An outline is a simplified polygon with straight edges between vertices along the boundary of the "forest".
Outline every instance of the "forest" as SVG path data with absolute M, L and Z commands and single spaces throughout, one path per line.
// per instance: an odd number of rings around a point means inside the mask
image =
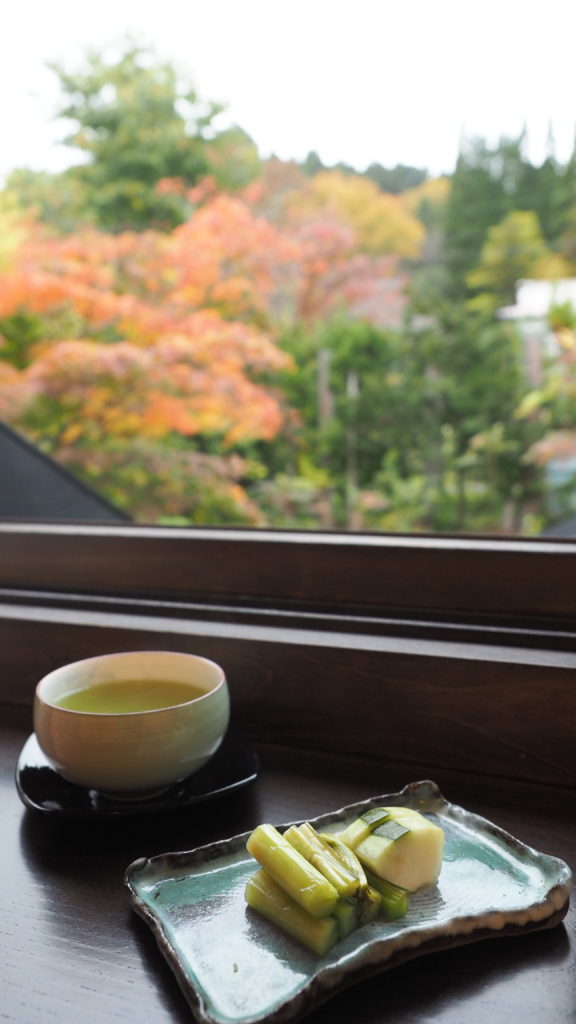
M 381 531 L 537 534 L 576 512 L 576 493 L 569 469 L 576 460 L 576 312 L 568 302 L 552 301 L 544 316 L 538 373 L 528 373 L 524 338 L 518 323 L 500 314 L 516 302 L 518 281 L 559 282 L 576 277 L 576 146 L 568 160 L 557 160 L 552 137 L 543 161 L 529 160 L 526 134 L 491 144 L 480 138 L 464 139 L 453 173 L 440 177 L 410 166 L 325 166 L 315 152 L 301 162 L 264 157 L 241 126 L 221 127 L 223 112 L 150 52 L 130 46 L 113 64 L 92 52 L 78 73 L 56 66 L 69 145 L 78 152 L 78 163 L 57 174 L 20 168 L 10 173 L 0 192 L 0 417 L 137 521 L 151 523 Z M 557 466 L 569 468 L 555 484 Z

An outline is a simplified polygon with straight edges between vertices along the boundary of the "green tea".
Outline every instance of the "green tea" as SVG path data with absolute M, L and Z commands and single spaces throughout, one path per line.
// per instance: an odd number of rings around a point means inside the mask
M 137 712 L 160 709 L 184 703 L 202 696 L 207 691 L 196 685 L 182 682 L 155 680 L 143 680 L 135 679 L 102 683 L 76 690 L 62 696 L 54 702 L 58 706 L 66 709 L 91 713 L 110 714 Z

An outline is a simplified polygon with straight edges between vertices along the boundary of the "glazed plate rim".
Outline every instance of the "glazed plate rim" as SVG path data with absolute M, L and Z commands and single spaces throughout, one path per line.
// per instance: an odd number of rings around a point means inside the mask
M 333 962 L 338 945 L 328 955 L 329 961 L 309 955 L 317 964 L 301 989 L 265 1012 L 234 1017 L 210 1010 L 209 994 L 191 980 L 176 943 L 171 938 L 161 919 L 140 891 L 138 876 L 160 869 L 158 883 L 210 868 L 243 849 L 252 830 L 192 850 L 163 853 L 150 858 L 138 858 L 127 867 L 124 879 L 133 909 L 150 927 L 161 952 L 170 966 L 199 1024 L 282 1024 L 299 1018 L 347 987 L 414 958 L 487 938 L 507 937 L 553 927 L 561 923 L 568 910 L 573 875 L 568 865 L 559 858 L 537 851 L 487 819 L 447 800 L 433 780 L 410 783 L 397 792 L 375 796 L 307 820 L 317 828 L 328 828 L 357 816 L 370 807 L 385 804 L 405 804 L 480 831 L 484 836 L 501 844 L 511 859 L 522 856 L 538 867 L 554 869 L 556 876 L 543 898 L 518 910 L 504 910 L 495 906 L 487 906 L 484 912 L 452 918 L 442 924 L 430 922 L 430 926 L 407 929 L 405 941 L 398 944 L 385 936 L 362 941 L 363 928 L 354 933 L 357 947 Z M 243 863 L 256 864 L 247 852 Z M 281 832 L 294 822 L 277 825 Z M 262 922 L 266 928 L 274 928 L 267 922 Z

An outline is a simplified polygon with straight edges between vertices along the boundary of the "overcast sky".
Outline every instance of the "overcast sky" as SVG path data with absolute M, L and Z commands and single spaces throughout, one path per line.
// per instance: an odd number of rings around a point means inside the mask
M 576 10 L 575 0 L 549 0 L 535 5 L 515 0 L 485 0 L 480 5 L 466 0 L 165 0 L 151 4 L 143 0 L 96 0 L 95 4 L 64 0 L 17 0 L 5 11 L 0 39 L 0 177 L 19 165 L 58 171 L 78 158 L 58 143 L 64 127 L 52 120 L 59 104 L 57 82 L 45 63 L 58 60 L 71 69 L 80 68 L 86 48 L 115 45 L 128 34 L 176 65 L 204 97 L 227 103 L 230 118 L 248 131 L 263 154 L 300 159 L 314 148 L 327 164 L 343 160 L 361 169 L 375 160 L 387 166 L 404 163 L 427 168 L 436 174 L 453 169 L 462 133 L 483 135 L 494 140 L 503 134 L 516 134 L 527 124 L 532 159 L 541 159 L 550 121 L 553 125 L 558 157 L 565 158 L 571 150 L 576 124 L 574 37 Z

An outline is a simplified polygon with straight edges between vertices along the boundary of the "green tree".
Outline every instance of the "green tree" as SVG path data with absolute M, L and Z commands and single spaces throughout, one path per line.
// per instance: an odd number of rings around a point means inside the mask
M 522 373 L 518 338 L 511 328 L 464 306 L 443 302 L 424 319 L 413 317 L 407 329 L 383 331 L 365 323 L 336 320 L 322 326 L 312 337 L 298 330 L 283 340 L 297 366 L 297 374 L 287 375 L 282 387 L 290 405 L 298 411 L 300 421 L 267 449 L 275 461 L 270 466 L 271 477 L 282 469 L 293 474 L 302 492 L 305 481 L 316 486 L 316 500 L 329 495 L 330 515 L 323 525 L 393 530 L 472 531 L 520 530 L 526 510 L 539 500 L 540 471 L 521 459 L 540 427 L 514 415 L 526 389 Z
M 403 330 L 382 330 L 368 324 L 337 319 L 320 326 L 313 335 L 297 329 L 283 340 L 297 367 L 297 373 L 284 376 L 279 385 L 299 418 L 260 455 L 270 471 L 266 483 L 255 483 L 253 495 L 264 508 L 281 476 L 284 502 L 265 509 L 274 525 L 309 525 L 300 506 L 306 494 L 308 515 L 313 502 L 323 511 L 322 525 L 362 529 L 492 532 L 521 529 L 527 508 L 538 505 L 540 472 L 521 458 L 538 434 L 539 424 L 517 420 L 516 410 L 525 392 L 518 338 L 509 325 L 495 323 L 492 318 L 451 303 L 436 303 L 434 314 L 412 318 Z
M 536 214 L 546 243 L 554 251 L 561 249 L 561 242 L 568 218 L 570 209 L 576 201 L 576 146 L 564 166 L 555 156 L 553 135 L 550 129 L 548 141 L 548 154 L 540 166 L 534 166 L 526 162 L 520 179 L 516 205 L 518 209 L 532 209 Z
M 256 500 L 268 506 L 276 504 L 271 520 L 277 525 L 298 525 L 294 518 L 300 494 L 307 496 L 308 511 L 315 498 L 321 525 L 353 527 L 357 524 L 357 494 L 369 485 L 391 440 L 390 431 L 398 429 L 403 408 L 398 376 L 394 372 L 402 337 L 399 332 L 380 329 L 366 322 L 339 317 L 323 323 L 312 332 L 297 325 L 283 336 L 281 343 L 296 365 L 297 372 L 281 373 L 277 382 L 294 414 L 286 430 L 264 450 L 260 445 L 260 455 L 269 472 L 268 482 L 255 484 Z M 309 525 L 303 509 L 300 525 Z M 286 473 L 292 477 L 292 488 L 287 488 Z M 281 490 L 282 502 L 278 501 L 278 485 Z
M 570 239 L 566 237 L 566 226 L 576 199 L 576 148 L 565 164 L 559 163 L 554 154 L 553 140 L 549 138 L 549 153 L 540 165 L 532 164 L 525 155 L 525 132 L 516 139 L 503 139 L 495 146 L 489 146 L 484 139 L 467 140 L 462 147 L 451 182 L 444 223 L 444 240 L 451 297 L 459 299 L 465 298 L 470 287 L 470 274 L 479 263 L 489 230 L 500 223 L 514 211 L 530 211 L 535 215 L 543 241 L 552 254 L 570 250 Z
M 156 187 L 163 179 L 180 179 L 184 186 L 191 186 L 200 178 L 211 173 L 228 174 L 222 152 L 240 152 L 253 171 L 257 166 L 255 148 L 247 136 L 238 129 L 219 133 L 214 122 L 222 107 L 202 100 L 194 89 L 181 83 L 174 68 L 169 64 L 158 62 L 147 50 L 131 47 L 117 59 L 107 60 L 100 54 L 89 52 L 85 69 L 79 72 L 69 72 L 57 65 L 53 65 L 66 100 L 60 116 L 72 122 L 72 130 L 65 141 L 82 152 L 88 162 L 74 169 L 72 176 L 82 184 L 99 225 L 112 230 L 153 227 L 171 228 L 185 217 L 185 202 L 176 191 L 158 191 Z
M 467 281 L 470 288 L 478 290 L 482 293 L 474 301 L 488 309 L 513 302 L 515 297 L 515 287 L 519 279 L 533 277 L 560 277 L 566 269 L 564 262 L 550 252 L 544 241 L 536 213 L 530 210 L 522 211 L 517 210 L 510 213 L 498 224 L 489 229 L 477 267 L 468 274 Z
M 469 311 L 465 306 L 443 302 L 424 321 L 414 320 L 406 332 L 406 363 L 400 387 L 406 406 L 402 423 L 402 436 L 397 439 L 395 452 L 384 463 L 374 484 L 392 495 L 391 513 L 394 501 L 413 503 L 403 510 L 411 513 L 410 528 L 444 531 L 494 532 L 506 527 L 518 530 L 528 500 L 536 494 L 538 475 L 520 459 L 527 446 L 529 430 L 515 419 L 515 409 L 526 388 L 522 373 L 518 338 L 508 325 L 494 323 L 491 317 Z M 389 513 L 378 522 L 382 528 L 391 528 Z
M 574 205 L 568 210 L 560 239 L 560 253 L 566 260 L 570 268 L 570 277 L 576 273 L 576 205 Z
M 514 193 L 523 166 L 520 140 L 512 142 L 503 140 L 498 147 L 492 148 L 482 139 L 472 139 L 463 144 L 451 181 L 444 224 L 446 262 L 450 277 L 452 297 L 460 299 L 467 294 L 467 276 L 478 263 L 488 228 L 500 222 L 511 209 L 511 197 Z

